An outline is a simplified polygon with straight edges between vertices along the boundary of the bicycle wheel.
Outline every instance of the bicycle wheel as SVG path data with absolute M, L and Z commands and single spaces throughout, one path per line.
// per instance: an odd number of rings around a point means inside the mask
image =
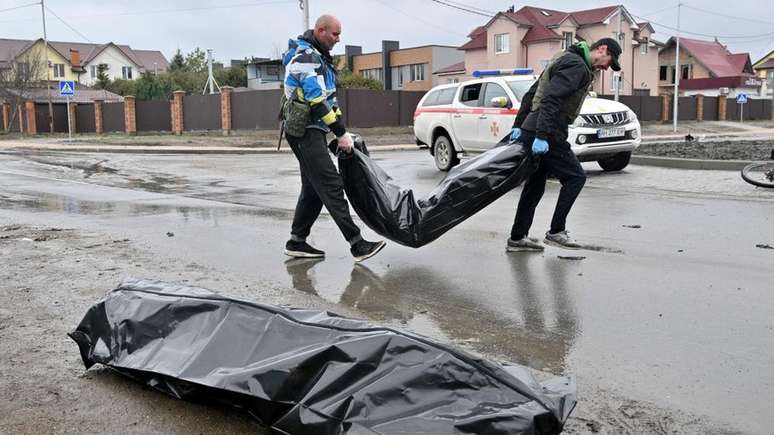
M 768 162 L 764 163 L 753 163 L 743 168 L 741 172 L 741 177 L 747 182 L 756 186 L 771 188 L 774 188 L 774 162 Z

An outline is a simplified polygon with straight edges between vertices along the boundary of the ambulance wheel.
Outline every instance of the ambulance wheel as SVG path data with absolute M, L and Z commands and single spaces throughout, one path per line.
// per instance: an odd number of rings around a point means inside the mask
M 601 159 L 597 161 L 600 167 L 605 171 L 619 171 L 625 168 L 629 164 L 631 156 L 631 152 L 621 152 L 606 158 Z
M 450 139 L 446 135 L 441 135 L 436 138 L 433 147 L 433 153 L 436 166 L 441 171 L 448 171 L 459 162 L 456 151 Z

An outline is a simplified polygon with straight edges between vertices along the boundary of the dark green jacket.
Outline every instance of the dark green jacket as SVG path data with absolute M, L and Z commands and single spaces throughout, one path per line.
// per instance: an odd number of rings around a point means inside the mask
M 568 126 L 573 123 L 580 111 L 594 78 L 587 49 L 577 44 L 554 57 L 538 79 L 524 96 L 517 116 L 514 122 L 514 127 L 536 132 L 536 137 L 547 140 L 558 141 L 566 141 L 568 134 Z

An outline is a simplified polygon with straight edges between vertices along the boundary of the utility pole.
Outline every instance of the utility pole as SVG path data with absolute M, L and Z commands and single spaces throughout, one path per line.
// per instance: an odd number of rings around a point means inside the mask
M 214 89 L 216 86 L 219 92 L 220 88 L 214 78 L 213 71 L 213 66 L 212 49 L 207 49 L 208 78 L 203 91 L 203 94 L 205 94 L 208 87 L 209 87 L 209 94 L 214 94 L 215 93 Z
M 673 100 L 673 132 L 677 133 L 678 115 L 679 87 L 679 83 L 681 76 L 681 69 L 679 60 L 680 44 L 680 13 L 681 3 L 678 1 L 677 22 L 676 51 L 675 60 L 675 79 Z
M 625 53 L 625 41 L 622 37 L 622 21 L 623 7 L 619 5 L 618 9 L 618 24 L 617 41 L 621 46 L 622 51 L 621 54 Z M 617 72 L 613 72 L 613 81 L 615 86 L 614 93 L 614 101 L 619 101 L 620 88 L 621 80 L 621 72 L 619 71 Z M 621 63 L 619 58 L 619 64 Z
M 309 19 L 309 0 L 299 0 L 299 6 L 302 11 L 302 32 L 304 32 L 310 28 Z
M 54 133 L 53 108 L 51 96 L 50 77 L 47 36 L 46 28 L 45 7 L 44 0 L 41 0 L 42 21 L 43 27 L 44 44 L 45 62 L 44 67 L 46 71 L 46 83 L 48 106 L 49 112 L 48 116 L 50 133 Z

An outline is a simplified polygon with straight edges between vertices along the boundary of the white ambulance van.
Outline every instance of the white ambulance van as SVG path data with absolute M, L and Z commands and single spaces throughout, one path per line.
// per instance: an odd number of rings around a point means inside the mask
M 474 71 L 473 75 L 476 79 L 460 83 L 439 85 L 430 90 L 419 102 L 414 115 L 414 131 L 417 145 L 428 147 L 438 169 L 446 172 L 457 164 L 461 155 L 484 151 L 496 145 L 511 129 L 523 96 L 538 78 L 531 69 L 487 70 Z M 604 171 L 617 171 L 627 166 L 632 152 L 641 144 L 641 127 L 635 113 L 622 103 L 590 96 L 586 98 L 580 114 L 570 127 L 568 141 L 580 161 L 597 161 Z

